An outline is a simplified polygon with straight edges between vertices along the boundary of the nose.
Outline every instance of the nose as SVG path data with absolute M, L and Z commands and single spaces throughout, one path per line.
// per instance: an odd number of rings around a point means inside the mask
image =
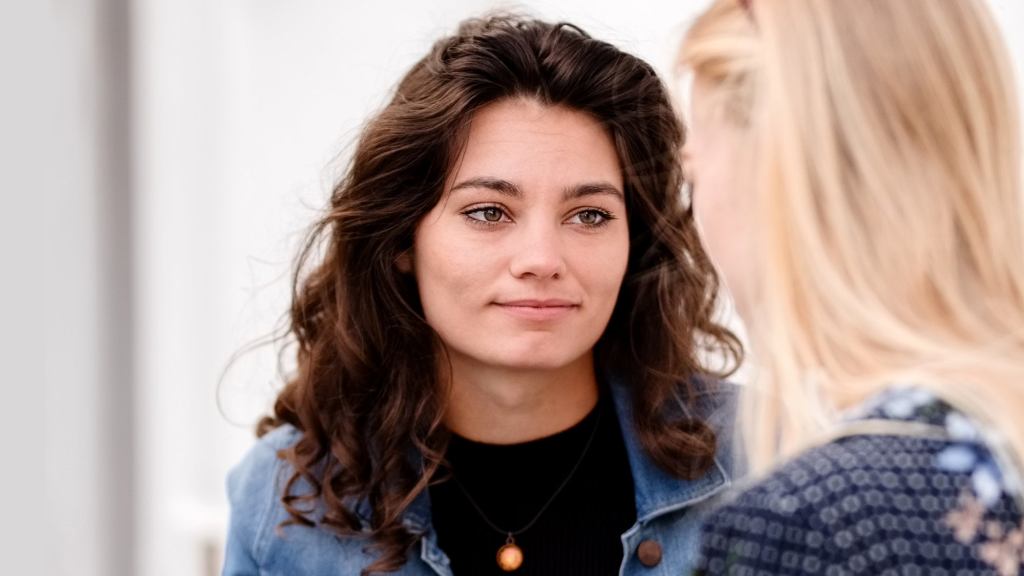
M 565 272 L 565 261 L 563 251 L 562 239 L 556 226 L 538 224 L 522 229 L 518 241 L 514 247 L 514 254 L 510 262 L 510 273 L 517 278 L 557 279 L 563 276 Z

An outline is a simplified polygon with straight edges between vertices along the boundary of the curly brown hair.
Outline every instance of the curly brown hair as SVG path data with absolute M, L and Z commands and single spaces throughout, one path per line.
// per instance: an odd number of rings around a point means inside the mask
M 623 168 L 631 245 L 627 272 L 609 325 L 594 348 L 599 370 L 629 377 L 636 431 L 647 453 L 660 467 L 680 477 L 698 476 L 712 464 L 717 436 L 702 420 L 667 411 L 664 406 L 675 397 L 692 404 L 704 390 L 700 376 L 723 377 L 739 363 L 742 353 L 737 337 L 714 320 L 718 279 L 701 247 L 689 208 L 680 195 L 683 178 L 678 156 L 684 134 L 662 83 L 648 64 L 572 26 L 510 16 L 493 16 L 464 22 L 455 34 L 442 40 L 402 78 L 391 101 L 365 126 L 346 174 L 333 189 L 328 209 L 312 230 L 296 265 L 288 340 L 297 347 L 297 368 L 276 400 L 274 414 L 260 421 L 258 435 L 288 423 L 302 433 L 297 443 L 279 453 L 293 469 L 281 496 L 293 524 L 324 526 L 344 536 L 366 529 L 380 556 L 364 573 L 393 571 L 401 567 L 418 536 L 402 524 L 403 512 L 428 486 L 440 466 L 449 436 L 440 423 L 446 407 L 438 369 L 438 337 L 424 319 L 414 279 L 395 265 L 400 256 L 411 248 L 418 221 L 442 199 L 444 180 L 464 147 L 467 127 L 477 109 L 504 98 L 524 97 L 585 112 L 597 119 L 610 134 Z M 726 359 L 724 371 L 714 371 L 700 360 L 710 349 Z M 372 510 L 366 527 L 350 507 L 358 500 Z

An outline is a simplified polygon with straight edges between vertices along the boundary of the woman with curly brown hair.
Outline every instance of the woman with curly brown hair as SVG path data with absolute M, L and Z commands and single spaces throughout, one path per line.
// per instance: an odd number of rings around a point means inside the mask
M 571 26 L 509 17 L 465 21 L 455 35 L 442 39 L 401 81 L 391 102 L 364 128 L 348 172 L 337 186 L 299 261 L 289 328 L 297 346 L 297 368 L 259 429 L 260 440 L 228 479 L 232 510 L 224 574 L 595 574 L 682 573 L 693 561 L 700 516 L 695 506 L 726 485 L 732 458 L 721 434 L 731 427 L 730 399 L 708 357 L 734 367 L 741 353 L 736 337 L 713 320 L 718 280 L 700 247 L 689 209 L 679 196 L 682 178 L 677 156 L 684 137 L 661 82 L 647 64 Z

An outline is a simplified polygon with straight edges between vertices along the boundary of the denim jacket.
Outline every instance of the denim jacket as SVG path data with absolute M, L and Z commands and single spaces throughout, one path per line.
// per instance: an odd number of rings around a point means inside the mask
M 291 525 L 277 531 L 276 526 L 290 517 L 281 503 L 281 491 L 292 471 L 287 463 L 277 457 L 277 451 L 297 442 L 301 434 L 291 426 L 282 426 L 261 438 L 229 475 L 227 484 L 231 510 L 223 576 L 329 576 L 359 576 L 362 569 L 375 560 L 369 538 L 360 536 L 340 537 L 324 528 Z M 623 558 L 619 572 L 621 576 L 664 576 L 690 573 L 696 562 L 701 525 L 711 498 L 729 485 L 734 463 L 730 441 L 735 411 L 735 392 L 722 383 L 723 390 L 696 408 L 720 434 L 714 464 L 701 478 L 684 480 L 673 477 L 656 466 L 644 452 L 632 426 L 629 390 L 611 377 L 611 389 L 633 477 L 637 518 L 636 523 L 621 536 Z M 424 490 L 405 513 L 404 524 L 414 532 L 424 534 L 404 565 L 394 574 L 401 576 L 452 576 L 448 558 L 440 548 L 431 525 L 429 494 Z M 364 502 L 353 511 L 365 518 L 369 516 Z

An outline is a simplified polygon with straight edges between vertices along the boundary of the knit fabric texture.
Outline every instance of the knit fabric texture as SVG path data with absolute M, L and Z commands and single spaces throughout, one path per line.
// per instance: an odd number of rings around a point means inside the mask
M 909 386 L 893 387 L 864 406 L 850 420 L 924 425 L 929 434 L 851 434 L 809 450 L 762 479 L 710 516 L 705 526 L 697 574 L 745 576 L 788 575 L 906 575 L 961 576 L 982 574 L 1004 576 L 1024 575 L 1024 523 L 1021 515 L 1019 476 L 1005 462 L 994 457 L 993 436 L 964 414 L 926 391 Z

